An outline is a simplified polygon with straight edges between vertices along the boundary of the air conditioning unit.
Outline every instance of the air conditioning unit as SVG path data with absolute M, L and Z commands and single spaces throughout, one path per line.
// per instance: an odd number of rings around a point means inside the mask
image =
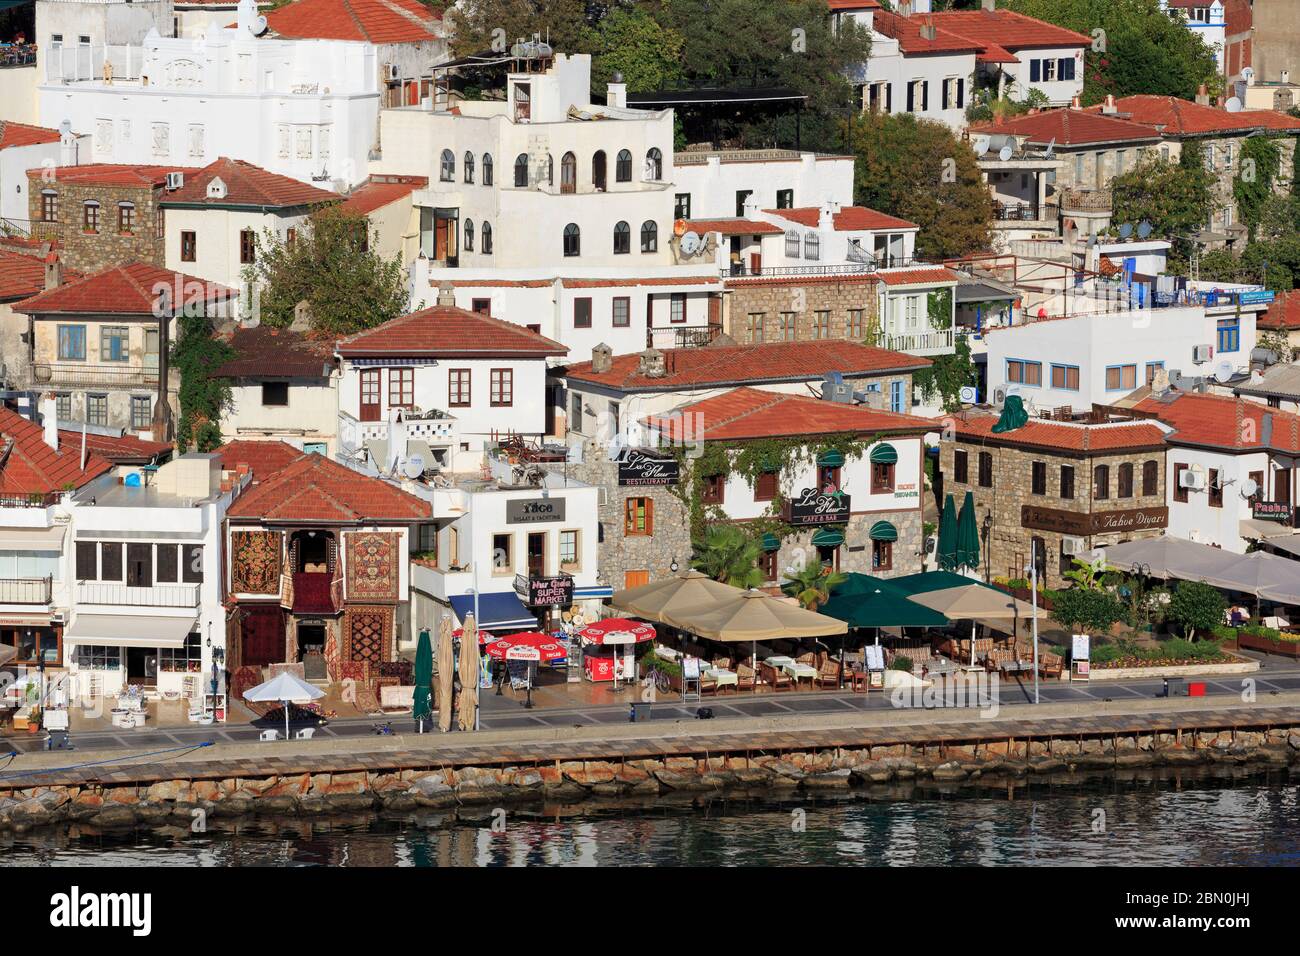
M 396 64 L 387 64 L 387 76 L 390 81 L 396 81 L 400 79 L 400 75 L 399 66 Z
M 52 624 L 58 625 L 67 624 L 67 612 L 63 610 L 56 610 L 51 612 L 50 619 Z
M 181 188 L 184 184 L 184 173 L 177 171 L 167 173 L 165 179 L 165 188 L 169 191 L 173 191 Z
M 1063 536 L 1061 542 L 1061 549 L 1063 554 L 1069 556 L 1077 556 L 1082 554 L 1087 550 L 1084 538 L 1069 536 Z
M 1199 364 L 1207 363 L 1212 359 L 1213 353 L 1212 345 L 1206 344 L 1194 346 L 1193 353 L 1193 359 L 1194 363 Z
M 1184 470 L 1179 475 L 1179 487 L 1183 489 L 1198 490 L 1202 490 L 1205 485 L 1205 478 L 1203 474 L 1199 472 L 1190 470 Z
M 993 395 L 993 405 L 996 407 L 1000 407 L 1004 405 L 1007 397 L 1008 391 L 1005 387 L 994 388 Z

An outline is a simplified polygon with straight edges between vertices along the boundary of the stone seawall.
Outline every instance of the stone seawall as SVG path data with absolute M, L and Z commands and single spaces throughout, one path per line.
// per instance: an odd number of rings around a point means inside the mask
M 82 822 L 103 828 L 179 823 L 207 815 L 236 817 L 254 813 L 307 815 L 378 809 L 397 811 L 540 800 L 575 802 L 588 797 L 651 796 L 668 792 L 718 792 L 741 789 L 821 791 L 918 779 L 956 785 L 991 779 L 1167 766 L 1237 765 L 1300 771 L 1300 716 L 1292 726 L 1267 729 L 1052 736 L 1045 739 L 1000 739 L 959 746 L 935 743 L 907 743 L 801 749 L 766 752 L 751 751 L 656 758 L 554 761 L 498 766 L 460 766 L 242 777 L 187 777 L 133 785 L 92 783 L 20 788 L 17 780 L 0 780 L 0 830 L 22 831 L 65 822 Z

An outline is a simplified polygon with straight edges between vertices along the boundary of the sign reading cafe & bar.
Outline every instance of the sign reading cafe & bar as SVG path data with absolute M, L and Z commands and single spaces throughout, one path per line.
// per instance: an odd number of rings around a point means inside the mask
M 674 458 L 655 458 L 641 451 L 630 449 L 623 454 L 618 463 L 618 485 L 625 486 L 675 485 L 679 482 L 680 472 L 679 462 Z
M 815 488 L 809 488 L 788 498 L 785 503 L 785 520 L 791 525 L 802 526 L 841 523 L 847 521 L 850 515 L 850 496 L 846 493 L 828 493 Z

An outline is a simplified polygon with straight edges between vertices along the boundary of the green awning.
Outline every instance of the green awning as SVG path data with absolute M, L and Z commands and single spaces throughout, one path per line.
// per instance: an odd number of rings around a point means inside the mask
M 845 457 L 841 452 L 835 449 L 828 449 L 819 454 L 817 461 L 818 466 L 838 467 L 843 466 L 845 462 Z
M 872 540 L 887 541 L 896 541 L 898 538 L 898 533 L 896 528 L 891 522 L 884 520 L 879 520 L 872 525 L 869 532 L 869 536 Z
M 895 447 L 885 441 L 876 445 L 870 453 L 870 461 L 875 464 L 895 464 L 898 460 L 898 454 Z
M 780 539 L 774 533 L 768 532 L 763 534 L 761 541 L 761 548 L 765 551 L 772 551 L 779 550 L 780 546 Z
M 816 531 L 812 537 L 812 543 L 814 546 L 833 547 L 843 544 L 844 540 L 844 533 L 839 530 L 829 529 L 824 528 Z

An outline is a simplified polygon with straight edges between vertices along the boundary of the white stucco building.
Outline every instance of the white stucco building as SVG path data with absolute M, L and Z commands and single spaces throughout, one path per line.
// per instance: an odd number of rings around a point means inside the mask
M 90 137 L 24 124 L 8 119 L 0 119 L 0 218 L 9 224 L 11 229 L 20 234 L 30 233 L 28 170 L 74 165 L 88 161 L 91 154 Z

